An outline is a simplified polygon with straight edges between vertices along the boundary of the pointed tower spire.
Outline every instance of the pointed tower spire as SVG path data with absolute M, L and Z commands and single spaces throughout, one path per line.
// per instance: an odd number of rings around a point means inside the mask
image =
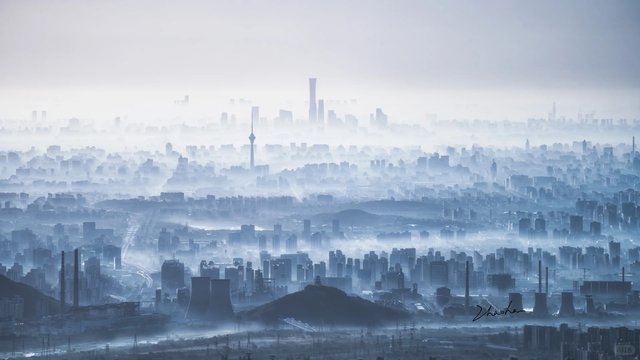
M 249 136 L 250 144 L 250 169 L 254 170 L 254 142 L 256 137 L 255 136 L 253 131 L 254 123 L 255 118 L 257 118 L 259 109 L 258 107 L 254 107 L 252 108 L 251 121 L 251 131 Z

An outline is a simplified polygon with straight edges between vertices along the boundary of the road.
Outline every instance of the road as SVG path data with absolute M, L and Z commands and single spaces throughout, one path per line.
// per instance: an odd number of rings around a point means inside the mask
M 128 220 L 127 230 L 123 239 L 122 250 L 122 262 L 124 270 L 128 270 L 144 278 L 148 288 L 152 287 L 153 281 L 150 275 L 151 270 L 146 268 L 139 264 L 134 262 L 134 261 L 130 255 L 130 248 L 135 244 L 136 240 L 142 236 L 142 229 L 147 227 L 141 225 L 144 219 L 144 214 L 133 214 Z

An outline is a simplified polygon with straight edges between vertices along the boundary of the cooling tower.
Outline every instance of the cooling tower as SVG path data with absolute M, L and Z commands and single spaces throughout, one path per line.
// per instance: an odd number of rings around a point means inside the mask
M 209 277 L 191 277 L 191 297 L 185 317 L 191 320 L 205 320 L 209 306 L 209 302 L 211 293 L 211 285 Z
M 545 293 L 535 293 L 535 300 L 533 312 L 534 316 L 543 317 L 548 315 L 547 298 L 547 294 Z
M 210 292 L 209 305 L 207 313 L 207 318 L 215 321 L 232 320 L 234 315 L 230 297 L 230 279 L 210 279 Z
M 523 307 L 522 293 L 509 293 L 509 301 L 511 304 L 510 309 L 514 309 L 519 310 L 525 309 Z
M 573 302 L 573 293 L 571 292 L 562 292 L 561 295 L 561 304 L 559 312 L 559 316 L 566 317 L 574 316 L 575 314 L 575 310 Z
M 587 314 L 594 314 L 596 313 L 596 309 L 594 304 L 593 297 L 590 295 L 585 295 L 585 310 Z

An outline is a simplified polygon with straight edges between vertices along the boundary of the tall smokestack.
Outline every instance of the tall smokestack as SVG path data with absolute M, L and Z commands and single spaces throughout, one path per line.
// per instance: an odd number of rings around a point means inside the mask
M 60 281 L 60 294 L 61 318 L 64 314 L 65 308 L 65 298 L 66 300 L 65 287 L 65 254 L 63 250 L 61 253 L 61 260 Z
M 79 249 L 76 248 L 74 251 L 74 272 L 73 287 L 74 285 L 73 294 L 73 306 L 78 308 L 79 304 Z
M 548 294 L 548 267 L 545 267 L 545 293 Z
M 538 261 L 539 275 L 539 286 L 538 293 L 542 293 L 542 273 L 541 260 Z
M 162 301 L 162 292 L 160 288 L 157 288 L 155 292 L 155 309 L 157 313 L 160 309 L 160 308 Z
M 533 312 L 534 316 L 539 317 L 543 317 L 548 315 L 547 298 L 547 294 L 542 292 L 542 272 L 541 259 L 538 263 L 539 280 L 538 293 L 534 294 L 535 295 L 534 300 L 534 307 Z M 548 278 L 548 271 L 547 276 Z M 548 280 L 547 283 L 548 285 Z
M 466 261 L 465 283 L 465 310 L 468 314 L 469 310 L 470 303 L 469 292 L 469 285 L 470 287 L 469 280 L 469 261 Z

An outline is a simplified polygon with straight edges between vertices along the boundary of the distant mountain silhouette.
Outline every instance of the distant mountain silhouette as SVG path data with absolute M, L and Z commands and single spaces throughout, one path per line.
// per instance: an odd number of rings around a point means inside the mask
M 287 295 L 274 301 L 240 314 L 241 318 L 248 320 L 269 323 L 274 323 L 281 319 L 291 317 L 312 325 L 335 325 L 368 326 L 404 319 L 408 317 L 408 313 L 383 306 L 355 296 L 348 296 L 345 292 L 333 287 L 318 285 L 308 285 L 301 291 Z
M 420 201 L 396 200 L 379 200 L 365 201 L 357 204 L 357 208 L 379 214 L 389 214 L 413 217 L 420 214 L 440 215 L 442 211 L 442 205 L 441 200 L 431 199 L 426 199 L 426 198 Z
M 365 226 L 374 224 L 378 224 L 382 221 L 392 223 L 395 219 L 395 217 L 382 216 L 373 214 L 359 209 L 347 209 L 336 213 L 323 213 L 313 216 L 312 220 L 315 224 L 317 222 L 330 224 L 332 220 L 337 219 L 339 220 L 341 226 Z
M 26 284 L 14 281 L 0 274 L 0 298 L 13 298 L 17 296 L 21 297 L 24 302 L 24 317 L 29 320 L 34 320 L 42 316 L 51 315 L 58 313 L 60 308 L 59 303 L 57 300 L 44 294 L 38 290 Z

